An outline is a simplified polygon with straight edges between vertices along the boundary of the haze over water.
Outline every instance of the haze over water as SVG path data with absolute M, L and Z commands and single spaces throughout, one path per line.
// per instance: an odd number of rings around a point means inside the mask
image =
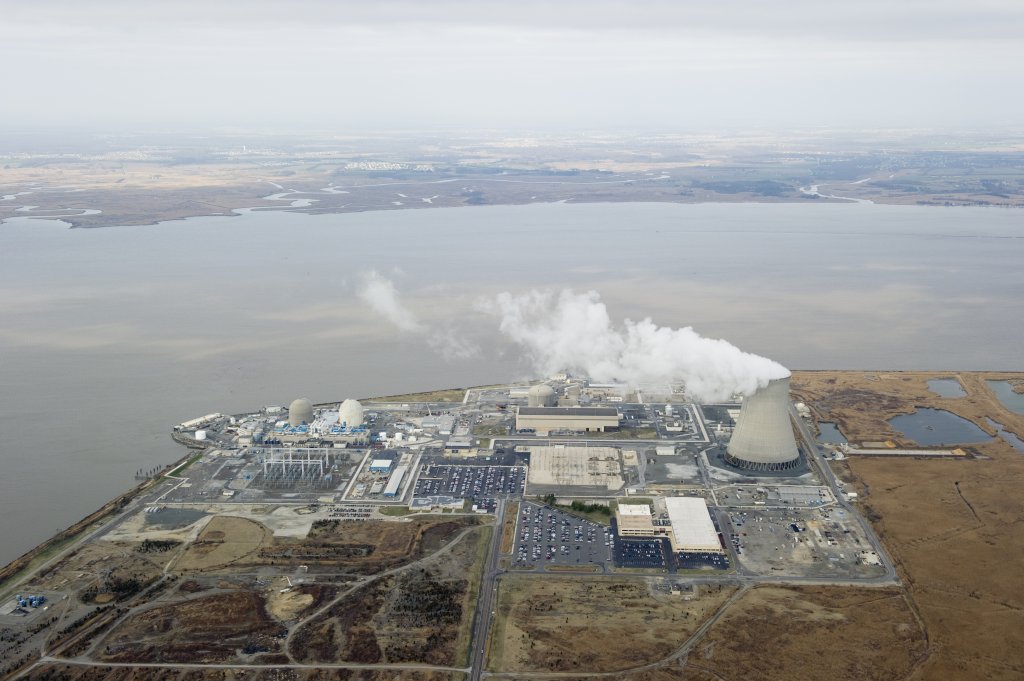
M 417 210 L 318 216 L 279 212 L 250 212 L 235 218 L 202 218 L 145 227 L 69 231 L 46 221 L 13 220 L 0 226 L 0 435 L 0 510 L 6 519 L 0 531 L 0 563 L 10 560 L 132 485 L 135 470 L 173 461 L 184 453 L 167 435 L 174 423 L 210 412 L 242 412 L 304 396 L 319 401 L 503 381 L 528 376 L 527 364 L 497 331 L 497 320 L 479 311 L 480 299 L 505 291 L 567 287 L 598 290 L 615 320 L 650 317 L 663 326 L 689 326 L 796 369 L 830 368 L 1023 370 L 1019 338 L 1024 302 L 1022 216 L 1017 210 L 866 205 L 760 204 L 548 204 L 528 206 Z M 356 295 L 364 275 L 373 269 L 389 279 L 429 328 L 467 338 L 481 350 L 475 357 L 446 360 L 415 333 L 402 333 L 372 313 Z

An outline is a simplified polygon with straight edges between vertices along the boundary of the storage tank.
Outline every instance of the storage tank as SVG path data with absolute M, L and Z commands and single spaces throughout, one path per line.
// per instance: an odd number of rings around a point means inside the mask
M 799 463 L 799 454 L 790 417 L 789 404 L 789 377 L 773 380 L 744 400 L 725 457 L 727 462 L 740 468 L 758 471 L 784 470 L 796 467 Z
M 527 394 L 528 407 L 552 407 L 557 405 L 557 397 L 554 389 L 549 386 L 541 383 L 530 388 Z
M 311 401 L 306 398 L 298 398 L 290 404 L 288 412 L 289 416 L 288 420 L 290 426 L 296 426 L 304 424 L 311 424 L 313 420 L 313 409 Z
M 205 441 L 207 438 L 207 430 L 196 430 L 195 433 L 195 440 L 200 441 Z
M 353 399 L 346 399 L 340 404 L 338 422 L 350 428 L 355 428 L 360 426 L 364 423 L 363 408 L 361 403 Z

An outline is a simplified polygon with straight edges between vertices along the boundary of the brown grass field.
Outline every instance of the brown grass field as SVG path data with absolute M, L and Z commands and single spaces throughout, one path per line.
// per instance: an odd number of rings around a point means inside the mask
M 888 590 L 821 587 L 802 588 L 760 587 L 749 591 L 733 604 L 689 656 L 693 664 L 722 676 L 750 681 L 815 681 L 819 679 L 862 681 L 904 678 L 925 655 L 927 644 L 911 609 L 900 590 Z
M 1019 571 L 1024 549 L 1024 456 L 1000 439 L 974 448 L 983 457 L 956 460 L 869 458 L 851 458 L 837 464 L 837 470 L 854 483 L 864 495 L 864 510 L 898 564 L 912 606 L 920 614 L 928 639 L 927 657 L 909 678 L 948 681 L 982 679 L 1007 680 L 1024 678 L 1024 582 Z M 844 424 L 851 441 L 885 439 L 889 434 L 884 422 L 895 410 L 910 411 L 901 399 L 912 405 L 940 406 L 971 420 L 992 433 L 982 417 L 989 416 L 1020 436 L 1024 435 L 1024 417 L 1007 411 L 983 384 L 986 378 L 1021 379 L 1022 374 L 957 374 L 969 395 L 955 400 L 922 395 L 924 380 L 953 374 L 829 372 L 796 372 L 793 390 L 813 408 Z
M 308 662 L 416 663 L 450 666 L 464 664 L 470 635 L 469 626 L 479 586 L 478 573 L 491 535 L 491 527 L 478 527 L 443 554 L 375 581 L 344 596 L 297 629 L 291 641 L 291 651 L 296 659 Z
M 240 591 L 202 597 L 173 604 L 157 606 L 130 616 L 105 638 L 100 656 L 102 660 L 121 662 L 222 662 L 237 659 L 236 651 L 247 645 L 257 645 L 267 652 L 280 647 L 273 636 L 282 630 L 266 613 L 264 600 L 256 593 Z
M 492 629 L 488 662 L 489 669 L 508 672 L 525 671 L 613 671 L 654 662 L 676 650 L 710 613 L 714 612 L 734 590 L 730 587 L 711 587 L 700 590 L 698 597 L 688 601 L 679 596 L 656 595 L 643 579 L 593 579 L 585 577 L 540 577 L 516 574 L 502 577 L 499 589 L 497 615 Z
M 210 520 L 197 537 L 196 541 L 190 544 L 173 567 L 179 571 L 202 571 L 226 566 L 253 555 L 271 539 L 271 533 L 266 527 L 254 521 L 239 517 L 225 516 L 216 516 Z
M 511 501 L 505 511 L 505 517 L 502 528 L 502 536 L 500 550 L 501 554 L 510 554 L 514 546 L 516 526 L 519 515 L 519 510 L 520 506 L 518 501 Z
M 462 681 L 466 678 L 462 673 L 429 671 L 344 669 L 314 670 L 279 668 L 255 669 L 247 668 L 184 669 L 166 668 L 96 667 L 52 663 L 40 667 L 23 677 L 29 681 Z
M 246 563 L 303 564 L 331 565 L 340 571 L 362 574 L 374 574 L 418 559 L 436 550 L 455 537 L 465 528 L 479 524 L 479 518 L 474 516 L 421 516 L 403 522 L 370 520 L 362 521 L 327 520 L 314 524 L 306 538 L 274 538 L 273 542 L 245 560 Z

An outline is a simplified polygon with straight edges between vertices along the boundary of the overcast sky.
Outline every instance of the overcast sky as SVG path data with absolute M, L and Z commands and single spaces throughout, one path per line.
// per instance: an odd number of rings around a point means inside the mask
M 1017 0 L 816 0 L 650 1 L 563 0 L 559 2 L 463 0 L 237 0 L 0 0 L 0 59 L 5 67 L 0 124 L 8 129 L 42 125 L 223 127 L 350 131 L 387 128 L 624 129 L 690 130 L 736 127 L 998 127 L 1024 122 L 1024 2 Z

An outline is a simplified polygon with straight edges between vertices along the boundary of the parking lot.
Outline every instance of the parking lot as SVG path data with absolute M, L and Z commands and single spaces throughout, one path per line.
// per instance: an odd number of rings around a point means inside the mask
M 636 538 L 624 539 L 620 538 L 615 546 L 614 559 L 616 567 L 656 569 L 665 570 L 670 563 L 671 548 L 667 538 L 635 539 Z
M 414 495 L 418 497 L 424 496 L 445 495 L 474 499 L 494 498 L 500 496 L 518 496 L 524 491 L 526 478 L 525 468 L 520 466 L 486 466 L 468 465 L 428 464 L 423 467 L 417 480 Z
M 727 556 L 723 554 L 708 552 L 687 552 L 677 554 L 676 559 L 677 568 L 681 570 L 691 570 L 710 569 L 725 570 L 729 568 L 729 561 Z
M 525 501 L 521 507 L 514 551 L 514 566 L 521 568 L 532 568 L 541 570 L 549 566 L 563 566 L 568 567 L 602 565 L 609 561 L 615 543 L 609 527 L 579 518 L 550 507 Z

